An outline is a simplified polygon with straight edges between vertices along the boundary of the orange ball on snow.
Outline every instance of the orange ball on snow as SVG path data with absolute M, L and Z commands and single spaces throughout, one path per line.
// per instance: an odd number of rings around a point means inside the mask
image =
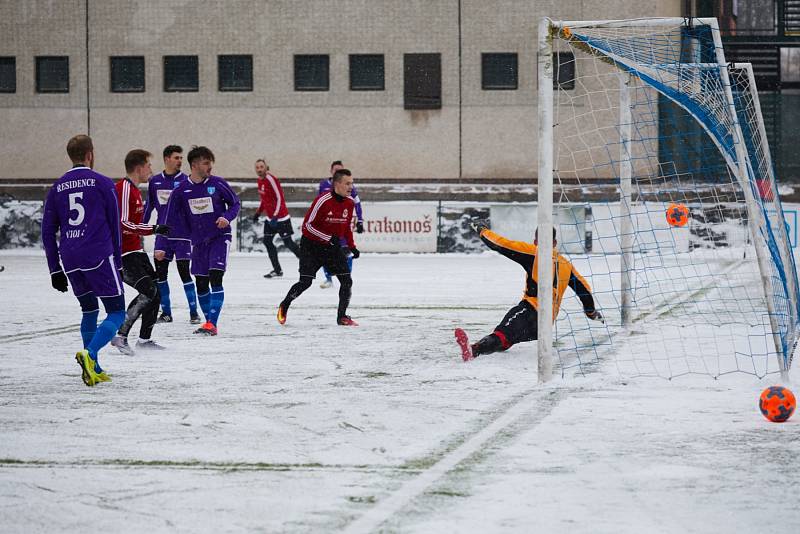
M 760 395 L 759 406 L 762 414 L 769 420 L 773 422 L 784 422 L 790 418 L 794 411 L 796 406 L 796 399 L 793 393 L 787 388 L 780 386 L 772 386 L 765 389 Z

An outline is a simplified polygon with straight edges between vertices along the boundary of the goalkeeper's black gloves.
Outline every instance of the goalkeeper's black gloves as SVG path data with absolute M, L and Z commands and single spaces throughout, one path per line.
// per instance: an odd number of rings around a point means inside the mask
M 68 288 L 68 280 L 66 275 L 63 271 L 59 271 L 51 274 L 51 284 L 53 288 L 61 292 L 67 292 Z
M 599 310 L 595 310 L 590 312 L 586 312 L 586 316 L 590 319 L 592 320 L 599 321 L 604 324 L 605 324 L 604 316 L 602 314 Z
M 364 232 L 364 226 L 362 221 L 358 221 L 356 224 L 356 233 L 360 234 Z
M 482 231 L 489 228 L 485 221 L 478 219 L 472 219 L 469 224 L 472 229 L 479 235 L 483 232 Z
M 154 234 L 161 235 L 168 235 L 170 229 L 169 226 L 161 224 L 155 224 L 153 230 Z
M 355 247 L 353 247 L 349 249 L 352 255 L 353 259 L 356 259 L 360 257 L 360 251 Z

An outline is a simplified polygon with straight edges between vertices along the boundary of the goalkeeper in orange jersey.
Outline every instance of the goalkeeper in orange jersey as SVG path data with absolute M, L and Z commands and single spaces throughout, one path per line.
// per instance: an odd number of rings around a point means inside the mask
M 517 343 L 538 339 L 538 255 L 538 230 L 533 244 L 526 242 L 509 240 L 490 230 L 484 222 L 474 221 L 471 226 L 489 248 L 520 264 L 526 270 L 526 283 L 522 301 L 508 311 L 504 318 L 491 334 L 470 345 L 467 335 L 460 327 L 455 330 L 455 337 L 461 349 L 463 361 L 468 361 L 480 355 L 506 350 Z M 603 316 L 596 308 L 588 282 L 578 273 L 570 262 L 556 251 L 556 232 L 553 228 L 553 266 L 554 278 L 552 286 L 553 296 L 553 321 L 557 316 L 563 295 L 567 287 L 571 288 L 582 302 L 584 312 L 589 319 L 603 321 Z

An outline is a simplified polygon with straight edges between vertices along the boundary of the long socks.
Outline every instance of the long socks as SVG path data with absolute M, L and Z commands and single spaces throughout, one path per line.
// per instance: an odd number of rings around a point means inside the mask
M 97 319 L 99 315 L 98 299 L 92 293 L 77 297 L 83 313 L 80 326 L 80 330 L 84 348 L 86 349 L 94 336 L 97 329 Z
M 80 326 L 80 330 L 84 348 L 87 348 L 95 335 L 98 326 L 97 321 L 99 314 L 99 308 L 93 311 L 83 312 L 82 320 Z
M 189 307 L 191 316 L 197 315 L 197 292 L 195 284 L 190 273 L 190 260 L 176 260 L 177 268 L 182 282 Z
M 274 234 L 269 234 L 264 236 L 264 243 L 266 247 L 268 255 L 270 261 L 274 271 L 279 273 L 283 271 L 282 270 L 278 257 L 277 249 L 273 242 Z
M 340 283 L 339 296 L 339 303 L 337 313 L 337 320 L 345 316 L 351 297 L 352 280 L 351 275 L 348 274 L 344 275 L 338 275 L 337 277 Z
M 170 292 L 169 285 L 167 281 L 160 281 L 157 283 L 160 295 L 160 300 L 162 312 L 164 314 L 170 316 L 172 315 L 171 309 Z
M 100 350 L 113 338 L 125 319 L 126 315 L 125 310 L 119 310 L 108 314 L 101 324 L 98 326 L 94 335 L 86 347 L 90 355 L 95 362 L 95 372 L 103 372 L 99 365 L 97 356 Z
M 202 293 L 198 294 L 198 301 L 201 309 L 207 321 L 210 321 L 211 303 L 211 294 L 209 290 L 207 293 Z
M 301 275 L 300 280 L 293 285 L 288 292 L 282 303 L 287 310 L 293 300 L 300 296 L 304 291 L 310 287 L 313 279 L 313 277 Z
M 197 313 L 197 293 L 194 281 L 184 282 L 183 286 L 186 296 L 190 311 L 191 316 L 195 316 Z
M 210 295 L 210 308 L 208 318 L 209 321 L 216 326 L 224 301 L 224 290 L 222 286 L 213 287 L 212 285 Z
M 290 235 L 282 237 L 282 239 L 284 244 L 295 256 L 299 258 L 299 247 L 296 242 L 292 239 Z
M 509 347 L 504 347 L 504 343 L 496 333 L 492 333 L 479 340 L 479 341 L 471 346 L 472 352 L 475 357 L 482 354 L 489 354 L 504 350 Z

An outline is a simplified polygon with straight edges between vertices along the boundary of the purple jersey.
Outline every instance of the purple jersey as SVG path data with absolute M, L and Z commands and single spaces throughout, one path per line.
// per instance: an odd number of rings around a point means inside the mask
M 42 239 L 51 274 L 62 270 L 59 257 L 66 273 L 79 269 L 91 269 L 112 257 L 116 268 L 121 268 L 121 254 L 120 219 L 114 183 L 108 178 L 86 167 L 75 167 L 60 178 L 50 189 L 46 199 L 42 223 Z
M 357 190 L 355 186 L 353 186 L 350 196 L 353 200 L 355 204 L 355 209 L 357 221 L 363 222 L 363 214 L 359 196 Z M 318 194 L 320 195 L 324 193 L 332 190 L 332 183 L 331 178 L 325 178 L 320 181 Z
M 222 216 L 230 222 L 236 218 L 240 209 L 240 199 L 223 178 L 211 175 L 200 183 L 194 183 L 190 179 L 183 182 L 171 194 L 168 206 L 167 224 L 175 230 L 175 235 L 188 235 L 193 245 L 210 241 L 215 238 L 226 235 L 231 236 L 231 226 L 221 229 L 216 226 L 216 220 Z M 173 236 L 171 230 L 169 239 L 187 239 Z
M 163 172 L 151 177 L 149 181 L 146 207 L 143 220 L 146 224 L 150 219 L 153 210 L 155 209 L 157 213 L 156 224 L 166 224 L 167 216 L 167 205 L 172 191 L 178 187 L 184 180 L 189 179 L 187 175 L 179 171 L 176 175 L 167 175 Z M 179 237 L 189 237 L 187 236 L 176 236 Z

